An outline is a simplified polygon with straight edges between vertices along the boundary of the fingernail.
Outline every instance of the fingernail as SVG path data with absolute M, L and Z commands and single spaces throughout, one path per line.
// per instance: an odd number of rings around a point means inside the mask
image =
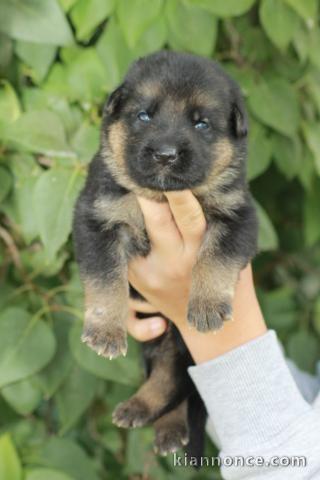
M 165 322 L 163 318 L 159 317 L 154 317 L 150 322 L 150 329 L 152 332 L 153 333 L 162 333 L 165 329 Z

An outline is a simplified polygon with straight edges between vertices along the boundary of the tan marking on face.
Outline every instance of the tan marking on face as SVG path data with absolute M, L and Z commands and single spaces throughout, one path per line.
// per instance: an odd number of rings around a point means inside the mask
M 234 169 L 228 171 L 228 167 L 229 167 L 233 159 L 233 148 L 231 143 L 226 137 L 216 143 L 212 155 L 212 165 L 211 170 L 208 175 L 203 185 L 198 186 L 192 191 L 197 195 L 202 195 L 206 194 L 211 193 L 215 190 L 222 185 L 225 185 L 227 181 L 232 179 L 234 174 Z
M 120 169 L 124 166 L 124 147 L 127 140 L 127 134 L 124 125 L 122 121 L 119 121 L 113 124 L 112 124 L 109 130 L 109 135 L 108 135 L 110 147 L 113 153 L 113 157 Z
M 193 193 L 202 200 L 203 204 L 214 207 L 225 213 L 230 214 L 234 208 L 234 207 L 242 204 L 244 200 L 244 195 L 242 189 L 227 191 L 225 193 L 221 187 L 229 185 L 239 173 L 238 169 L 234 167 L 233 161 L 234 157 L 234 150 L 232 145 L 228 138 L 225 138 L 216 143 L 212 156 L 213 160 L 212 168 L 203 184 L 193 189 Z
M 136 194 L 152 200 L 163 202 L 167 200 L 161 192 L 157 192 L 149 189 L 141 187 L 132 180 L 128 174 L 125 159 L 125 145 L 127 141 L 127 133 L 123 123 L 121 120 L 110 126 L 107 138 L 102 138 L 102 146 L 101 151 L 103 158 L 111 173 L 119 185 L 120 185 Z
M 217 142 L 215 146 L 214 153 L 215 159 L 212 170 L 211 175 L 214 179 L 223 171 L 229 166 L 233 158 L 234 153 L 232 144 L 228 138 L 224 138 Z
M 190 102 L 194 105 L 195 109 L 200 108 L 198 109 L 207 108 L 213 108 L 217 106 L 218 104 L 217 100 L 213 97 L 213 95 L 208 93 L 201 90 L 199 90 L 195 92 L 194 93 L 189 101 Z
M 161 93 L 161 84 L 158 82 L 152 81 L 148 81 L 150 82 L 144 82 L 139 85 L 138 85 L 137 89 L 138 93 L 144 96 L 154 98 L 160 95 Z

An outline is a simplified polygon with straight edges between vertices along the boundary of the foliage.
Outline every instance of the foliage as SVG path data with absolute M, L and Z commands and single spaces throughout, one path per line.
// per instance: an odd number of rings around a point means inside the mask
M 137 345 L 131 341 L 128 358 L 109 362 L 98 357 L 79 341 L 82 313 L 82 295 L 70 237 L 73 203 L 83 183 L 87 165 L 98 146 L 101 106 L 106 96 L 117 85 L 130 62 L 135 58 L 161 48 L 183 50 L 217 59 L 241 85 L 250 113 L 250 129 L 248 177 L 256 200 L 261 224 L 259 242 L 261 251 L 255 262 L 256 279 L 261 303 L 270 327 L 277 329 L 290 355 L 302 367 L 312 370 L 319 355 L 320 318 L 320 220 L 320 36 L 317 0 L 59 0 L 0 0 L 0 220 L 0 282 L 0 477 L 7 480 L 88 480 L 115 478 L 213 478 L 210 470 L 197 473 L 187 467 L 173 470 L 171 458 L 156 460 L 151 450 L 152 430 L 146 429 L 125 433 L 112 426 L 110 413 L 117 402 L 126 398 L 134 391 L 142 376 Z

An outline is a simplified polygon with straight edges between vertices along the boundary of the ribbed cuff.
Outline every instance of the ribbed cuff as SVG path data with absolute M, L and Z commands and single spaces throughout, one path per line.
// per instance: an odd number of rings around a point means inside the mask
M 195 366 L 189 367 L 188 371 L 205 403 L 219 440 L 220 447 L 225 451 L 236 451 L 250 448 L 254 449 L 259 444 L 274 442 L 275 438 L 279 439 L 282 432 L 294 429 L 295 422 L 310 411 L 310 406 L 302 397 L 290 372 L 274 331 L 269 332 L 211 361 Z

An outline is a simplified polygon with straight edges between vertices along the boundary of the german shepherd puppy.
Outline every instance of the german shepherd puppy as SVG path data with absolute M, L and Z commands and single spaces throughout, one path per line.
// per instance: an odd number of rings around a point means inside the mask
M 187 54 L 162 51 L 138 60 L 131 66 L 122 84 L 110 95 L 103 112 L 100 148 L 90 164 L 88 178 L 76 204 L 73 230 L 76 255 L 85 291 L 85 318 L 82 340 L 99 354 L 111 358 L 127 353 L 126 327 L 130 288 L 127 277 L 127 264 L 131 257 L 148 255 L 150 247 L 142 213 L 136 199 L 137 194 L 159 202 L 167 201 L 162 192 L 191 189 L 201 204 L 207 221 L 207 229 L 192 274 L 192 282 L 187 321 L 198 330 L 203 332 L 221 328 L 224 321 L 232 317 L 232 299 L 240 270 L 249 262 L 256 252 L 257 224 L 255 212 L 246 182 L 247 118 L 239 87 L 217 64 L 207 59 Z M 118 406 L 113 415 L 114 422 L 121 427 L 136 427 L 152 422 L 156 428 L 155 450 L 162 454 L 174 451 L 185 444 L 191 455 L 201 455 L 206 411 L 187 373 L 187 368 L 193 362 L 177 330 L 171 323 L 166 333 L 156 340 L 143 345 L 147 378 L 145 383 L 132 398 Z

